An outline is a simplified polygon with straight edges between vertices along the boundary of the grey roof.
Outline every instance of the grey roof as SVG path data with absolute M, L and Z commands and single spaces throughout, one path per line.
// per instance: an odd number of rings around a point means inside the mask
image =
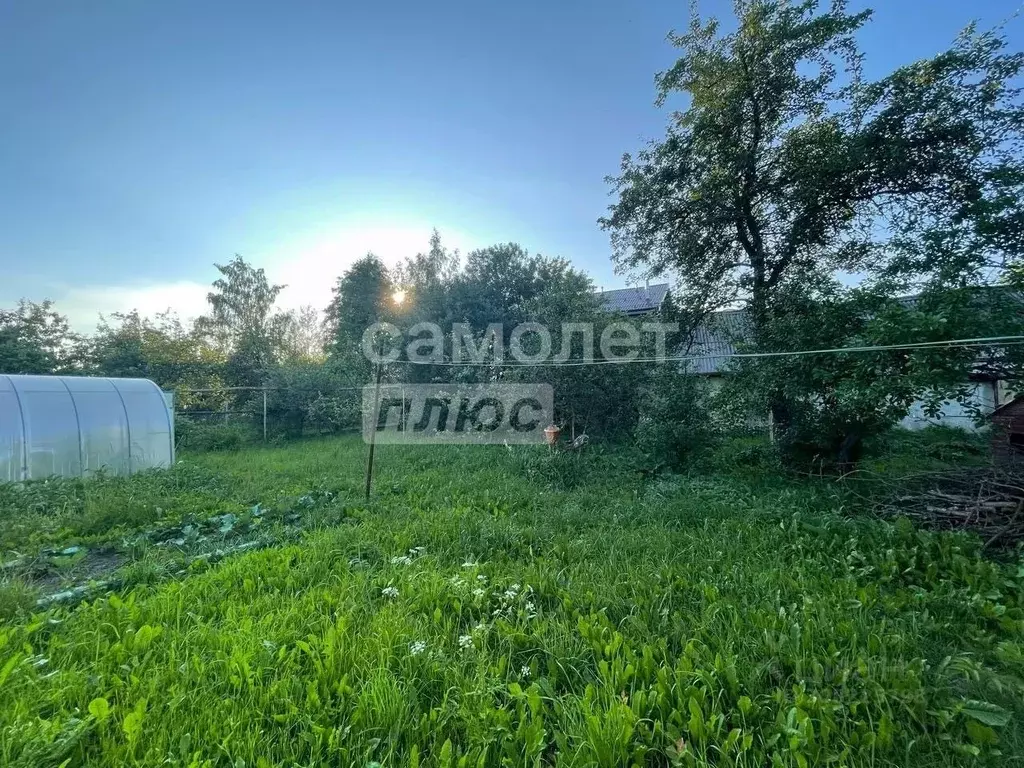
M 628 315 L 642 314 L 656 310 L 660 307 L 669 291 L 669 283 L 662 283 L 641 287 L 633 287 L 608 291 L 602 291 L 599 296 L 603 303 L 603 308 L 607 311 L 614 311 L 623 312 Z
M 742 341 L 748 329 L 746 318 L 746 309 L 717 311 L 695 329 L 688 349 L 684 348 L 679 353 L 690 356 L 707 355 L 709 356 L 688 361 L 689 369 L 699 374 L 719 374 L 723 372 L 729 360 L 722 356 L 736 353 L 736 343 Z

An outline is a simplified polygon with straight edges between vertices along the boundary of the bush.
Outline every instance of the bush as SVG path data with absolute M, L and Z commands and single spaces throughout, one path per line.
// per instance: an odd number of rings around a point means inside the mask
M 774 473 L 782 471 L 778 452 L 766 437 L 762 436 L 735 436 L 725 439 L 710 452 L 702 463 L 701 469 L 713 473 L 730 474 L 751 472 L 755 474 Z
M 214 451 L 237 451 L 246 443 L 255 441 L 256 436 L 251 426 L 243 424 L 226 424 L 180 419 L 175 423 L 176 449 L 195 452 Z
M 716 435 L 709 408 L 707 387 L 698 377 L 667 366 L 655 370 L 642 390 L 640 399 L 641 409 L 634 437 L 636 445 L 653 464 L 674 468 L 680 468 L 702 451 L 713 445 Z
M 334 433 L 350 430 L 358 430 L 361 425 L 361 416 L 360 403 L 357 397 L 327 396 L 320 394 L 307 407 L 307 420 L 319 430 Z

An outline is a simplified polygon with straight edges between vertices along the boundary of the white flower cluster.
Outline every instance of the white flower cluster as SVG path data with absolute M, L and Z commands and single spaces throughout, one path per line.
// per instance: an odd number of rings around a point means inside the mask
M 503 615 L 509 617 L 515 614 L 520 606 L 527 619 L 533 619 L 537 614 L 536 605 L 532 599 L 533 589 L 529 584 L 522 588 L 517 582 L 509 586 L 500 596 L 499 605 L 493 610 L 492 615 L 496 617 Z
M 418 640 L 410 643 L 409 648 L 410 655 L 416 656 L 422 654 L 426 650 L 427 646 L 426 641 Z
M 473 647 L 474 643 L 474 637 L 477 635 L 482 635 L 487 631 L 488 627 L 486 623 L 482 621 L 471 629 L 469 634 L 460 635 L 458 639 L 458 644 L 461 650 L 467 650 Z
M 391 558 L 391 564 L 396 565 L 410 565 L 413 559 L 422 555 L 425 551 L 425 547 L 419 546 L 408 550 L 407 554 L 395 556 Z
M 382 596 L 389 598 L 397 598 L 399 594 L 399 590 L 395 587 L 390 585 L 381 590 Z

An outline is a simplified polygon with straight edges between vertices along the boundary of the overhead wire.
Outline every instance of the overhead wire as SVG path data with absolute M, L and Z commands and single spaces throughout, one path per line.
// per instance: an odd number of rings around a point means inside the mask
M 564 367 L 647 363 L 684 362 L 711 359 L 745 359 L 849 353 L 863 353 L 887 351 L 932 349 L 949 347 L 968 348 L 986 347 L 991 345 L 1014 346 L 1024 343 L 1024 336 L 1017 335 L 944 340 L 885 345 L 874 345 L 803 350 L 751 352 L 729 352 L 685 355 L 627 358 L 623 357 L 598 359 L 530 362 L 478 361 L 438 361 L 408 360 L 391 362 L 404 362 L 414 365 L 425 365 L 455 367 Z

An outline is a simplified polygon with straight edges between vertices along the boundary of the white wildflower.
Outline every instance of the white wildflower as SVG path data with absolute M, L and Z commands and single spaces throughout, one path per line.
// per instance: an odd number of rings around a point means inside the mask
M 530 676 L 530 669 L 527 665 L 523 665 L 520 671 L 520 675 L 525 678 Z
M 479 563 L 471 560 L 466 560 L 462 565 L 463 568 L 472 568 L 476 567 Z
M 462 578 L 458 577 L 452 577 L 449 582 L 455 587 L 460 588 L 464 586 L 466 582 Z
M 487 578 L 484 574 L 480 574 L 476 577 L 478 581 L 482 582 L 486 582 Z
M 525 609 L 529 615 L 535 613 L 535 604 L 531 601 L 527 601 L 525 604 Z
M 408 554 L 413 557 L 419 556 L 425 552 L 425 547 L 420 546 L 409 549 Z
M 409 650 L 411 655 L 418 655 L 422 653 L 426 650 L 427 645 L 425 641 L 419 640 L 412 642 L 409 646 Z
M 485 596 L 485 590 L 481 588 L 475 588 L 472 592 L 473 596 L 479 598 Z
M 461 635 L 458 640 L 459 647 L 463 649 L 469 649 L 473 644 L 473 639 L 471 635 Z
M 486 632 L 488 627 L 485 622 L 481 621 L 474 627 L 473 632 Z
M 411 564 L 411 557 L 404 555 L 402 556 L 396 556 L 391 558 L 391 563 L 397 565 L 407 565 Z
M 382 596 L 389 598 L 397 598 L 399 594 L 398 588 L 389 585 L 381 590 Z

